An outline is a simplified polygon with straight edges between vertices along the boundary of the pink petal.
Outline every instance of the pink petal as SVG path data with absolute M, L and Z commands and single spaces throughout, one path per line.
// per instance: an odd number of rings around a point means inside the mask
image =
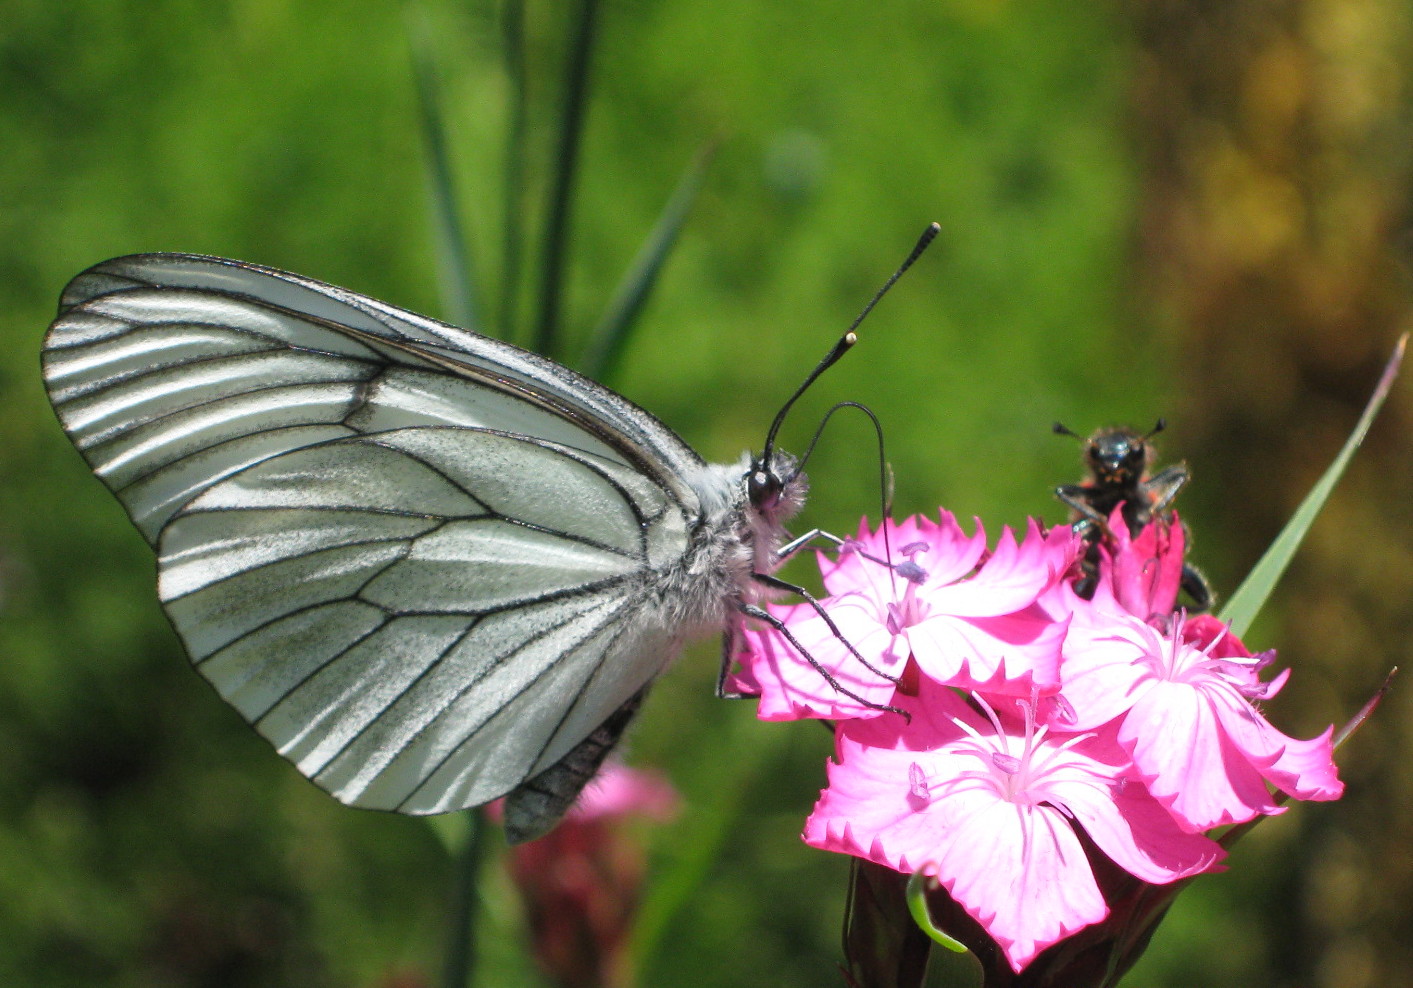
M 915 798 L 911 768 L 918 763 L 917 753 L 865 746 L 843 735 L 838 739 L 836 759 L 828 765 L 828 784 L 806 822 L 803 837 L 807 845 L 862 857 L 909 874 L 931 859 L 936 847 L 947 839 L 946 820 L 929 810 L 929 802 Z
M 1218 844 L 1201 835 L 1184 831 L 1169 813 L 1137 779 L 1116 782 L 1106 796 L 1089 786 L 1062 783 L 1054 787 L 1057 794 L 1105 855 L 1132 874 L 1150 884 L 1164 884 L 1195 874 L 1217 869 L 1226 854 Z
M 1266 771 L 1266 778 L 1277 787 L 1298 799 L 1324 801 L 1338 799 L 1343 794 L 1344 785 L 1337 775 L 1337 768 L 1333 760 L 1332 727 L 1318 737 L 1308 740 L 1288 739 L 1284 752 L 1278 761 Z
M 928 585 L 942 586 L 968 576 L 976 567 L 986 550 L 986 537 L 978 520 L 975 535 L 966 536 L 949 513 L 941 512 L 941 525 L 921 516 L 913 516 L 896 523 L 888 520 L 875 532 L 870 531 L 865 521 L 854 541 L 854 551 L 841 551 L 837 564 L 822 567 L 825 587 L 832 596 L 855 591 L 873 594 L 880 601 L 897 600 L 903 595 L 907 582 L 888 569 L 887 559 L 895 565 L 912 560 L 926 572 Z
M 1230 630 L 1228 625 L 1214 616 L 1205 614 L 1188 617 L 1182 627 L 1182 636 L 1184 641 L 1200 649 L 1213 658 L 1242 657 L 1250 657 L 1251 653 L 1241 641 Z
M 1314 800 L 1334 800 L 1343 794 L 1343 783 L 1339 780 L 1333 758 L 1332 727 L 1316 738 L 1305 741 L 1286 736 L 1272 725 L 1242 697 L 1210 689 L 1210 698 L 1221 726 L 1234 745 L 1264 778 L 1296 798 Z
M 926 754 L 864 746 L 846 736 L 839 737 L 839 762 L 829 765 L 829 784 L 806 823 L 804 838 L 809 845 L 860 856 L 906 873 L 923 870 L 936 876 L 963 908 L 983 925 L 1003 949 L 1017 972 L 1044 948 L 1108 914 L 1077 836 L 1059 811 L 1039 806 L 1019 807 L 981 789 L 950 793 L 934 801 L 918 797 L 915 768 Z
M 936 610 L 960 617 L 984 617 L 1004 615 L 1029 607 L 1069 565 L 1069 560 L 1060 561 L 1056 555 L 1056 544 L 1049 541 L 1033 518 L 1029 523 L 1024 541 L 1018 545 L 1010 527 L 1003 527 L 996 549 L 973 577 L 961 582 L 943 582 L 932 572 L 926 591 L 928 602 Z M 982 529 L 978 520 L 978 535 Z
M 955 690 L 939 685 L 923 677 L 911 695 L 900 692 L 894 696 L 895 705 L 907 711 L 908 718 L 894 713 L 866 720 L 857 719 L 841 722 L 835 738 L 872 749 L 888 749 L 908 752 L 913 759 L 920 753 L 932 754 L 964 736 L 958 721 L 984 731 L 987 726 L 982 719 Z
M 1130 539 L 1121 507 L 1116 509 L 1110 523 L 1116 545 L 1111 559 L 1105 559 L 1110 569 L 1114 595 L 1121 606 L 1142 620 L 1170 615 L 1175 609 L 1184 561 L 1185 533 L 1175 513 L 1170 521 L 1155 521 L 1144 527 L 1136 538 Z
M 1282 811 L 1272 800 L 1259 772 L 1225 735 L 1205 691 L 1187 685 L 1158 681 L 1139 699 L 1122 723 L 1118 737 L 1154 796 L 1191 832 L 1200 832 L 1219 825 L 1243 822 L 1260 814 L 1274 814 Z
M 1033 690 L 1052 692 L 1059 687 L 1061 653 L 1068 622 L 1053 622 L 1036 609 L 1001 617 L 966 620 L 944 616 L 930 618 L 906 631 L 920 669 L 938 683 L 964 688 L 1028 697 Z
M 1095 624 L 1083 610 L 1076 612 L 1064 645 L 1064 653 L 1061 661 L 1062 695 L 1068 703 L 1074 720 L 1054 725 L 1068 731 L 1091 730 L 1125 713 L 1149 687 L 1148 671 L 1142 660 L 1144 649 L 1139 640 L 1135 640 L 1134 630 L 1116 622 Z
M 918 557 L 919 564 L 929 571 L 929 583 L 944 585 L 964 578 L 974 570 L 986 551 L 986 537 L 980 518 L 973 518 L 975 533 L 971 536 L 966 535 L 952 513 L 943 510 L 939 512 L 940 523 L 933 523 L 924 517 L 919 520 L 918 537 L 929 544 L 931 549 Z
M 924 870 L 935 875 L 951 895 L 1000 944 L 1013 970 L 1019 972 L 1046 947 L 1106 917 L 1109 912 L 1078 838 L 1069 822 L 1057 810 L 1043 806 L 1022 807 L 977 793 L 968 802 L 949 796 L 949 812 L 955 824 L 936 862 Z

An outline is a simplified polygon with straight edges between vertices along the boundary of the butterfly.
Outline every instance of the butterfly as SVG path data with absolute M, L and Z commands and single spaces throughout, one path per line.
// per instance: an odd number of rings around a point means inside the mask
M 761 454 L 709 465 L 658 419 L 617 394 L 544 357 L 331 285 L 251 263 L 189 254 L 146 254 L 111 259 L 80 274 L 65 289 L 42 355 L 51 402 L 66 433 L 156 552 L 158 597 L 197 671 L 269 742 L 313 782 L 349 806 L 433 815 L 505 797 L 506 836 L 520 842 L 551 830 L 621 735 L 649 687 L 691 636 L 724 630 L 728 647 L 748 614 L 757 616 L 808 483 L 795 459 L 774 447 L 774 435 L 794 399 L 857 338 L 849 331 L 777 415 Z

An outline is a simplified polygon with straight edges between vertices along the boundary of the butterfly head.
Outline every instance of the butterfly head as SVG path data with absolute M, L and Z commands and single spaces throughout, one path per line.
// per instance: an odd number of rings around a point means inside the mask
M 787 537 L 785 525 L 803 506 L 808 489 L 808 480 L 794 456 L 776 449 L 753 456 L 748 455 L 739 465 L 745 468 L 740 477 L 737 496 L 745 501 L 737 501 L 738 537 L 743 547 L 749 547 L 752 573 L 770 573 L 780 562 L 777 554 L 780 546 Z
M 780 524 L 797 513 L 803 505 L 808 488 L 808 482 L 794 457 L 777 449 L 773 449 L 751 459 L 745 479 L 748 502 L 754 514 L 769 523 Z

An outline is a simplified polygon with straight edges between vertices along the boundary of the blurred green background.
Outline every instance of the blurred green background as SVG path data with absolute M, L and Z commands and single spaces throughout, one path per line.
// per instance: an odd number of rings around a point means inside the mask
M 798 450 L 823 409 L 843 397 L 868 403 L 885 422 L 899 515 L 945 507 L 997 527 L 1063 515 L 1049 491 L 1078 476 L 1077 448 L 1048 429 L 1170 420 L 1160 447 L 1195 473 L 1180 502 L 1213 585 L 1228 595 L 1338 448 L 1410 312 L 1410 10 L 1398 0 L 1140 0 L 1127 4 L 1057 0 L 810 0 L 794 3 L 604 0 L 570 237 L 565 319 L 571 335 L 593 324 L 684 169 L 706 143 L 720 141 L 702 194 L 612 386 L 657 414 L 712 460 L 758 445 L 773 411 L 933 219 L 943 226 L 937 244 L 864 327 L 862 344 L 803 401 L 783 440 Z M 188 667 L 154 599 L 150 554 L 57 428 L 39 385 L 37 349 L 65 280 L 103 258 L 147 249 L 209 252 L 291 269 L 434 315 L 445 315 L 403 5 L 390 0 L 0 1 L 0 900 L 0 984 L 22 986 L 416 986 L 437 980 L 451 865 L 425 822 L 342 809 L 287 767 Z M 713 700 L 714 648 L 694 649 L 659 686 L 628 746 L 634 762 L 664 766 L 685 796 L 679 820 L 643 831 L 653 861 L 642 985 L 835 985 L 847 861 L 803 847 L 797 833 L 821 783 L 829 739 L 817 726 L 756 724 L 749 706 Z M 1397 983 L 1413 965 L 1412 691 L 1401 689 L 1340 757 L 1350 790 L 1342 803 L 1297 808 L 1257 829 L 1234 853 L 1231 870 L 1188 889 L 1128 984 L 1356 987 Z M 1413 590 L 1412 403 L 1404 380 L 1251 640 L 1297 669 L 1270 716 L 1305 737 L 1353 713 L 1392 665 L 1408 662 Z M 409 9 L 428 26 L 449 114 L 451 155 L 478 279 L 499 279 L 506 86 L 496 3 L 426 0 Z M 861 417 L 840 416 L 810 465 L 815 495 L 801 523 L 848 531 L 878 508 L 871 434 Z M 538 231 L 568 25 L 577 3 L 530 2 L 526 47 L 530 100 L 529 230 Z M 483 985 L 532 984 L 515 901 L 495 860 L 483 876 Z

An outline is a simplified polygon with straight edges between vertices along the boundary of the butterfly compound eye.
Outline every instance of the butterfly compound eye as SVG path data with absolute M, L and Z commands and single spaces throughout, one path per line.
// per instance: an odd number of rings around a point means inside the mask
M 748 478 L 748 494 L 751 504 L 758 509 L 767 509 L 773 507 L 779 502 L 784 484 L 780 477 L 762 465 L 758 463 L 753 466 Z

